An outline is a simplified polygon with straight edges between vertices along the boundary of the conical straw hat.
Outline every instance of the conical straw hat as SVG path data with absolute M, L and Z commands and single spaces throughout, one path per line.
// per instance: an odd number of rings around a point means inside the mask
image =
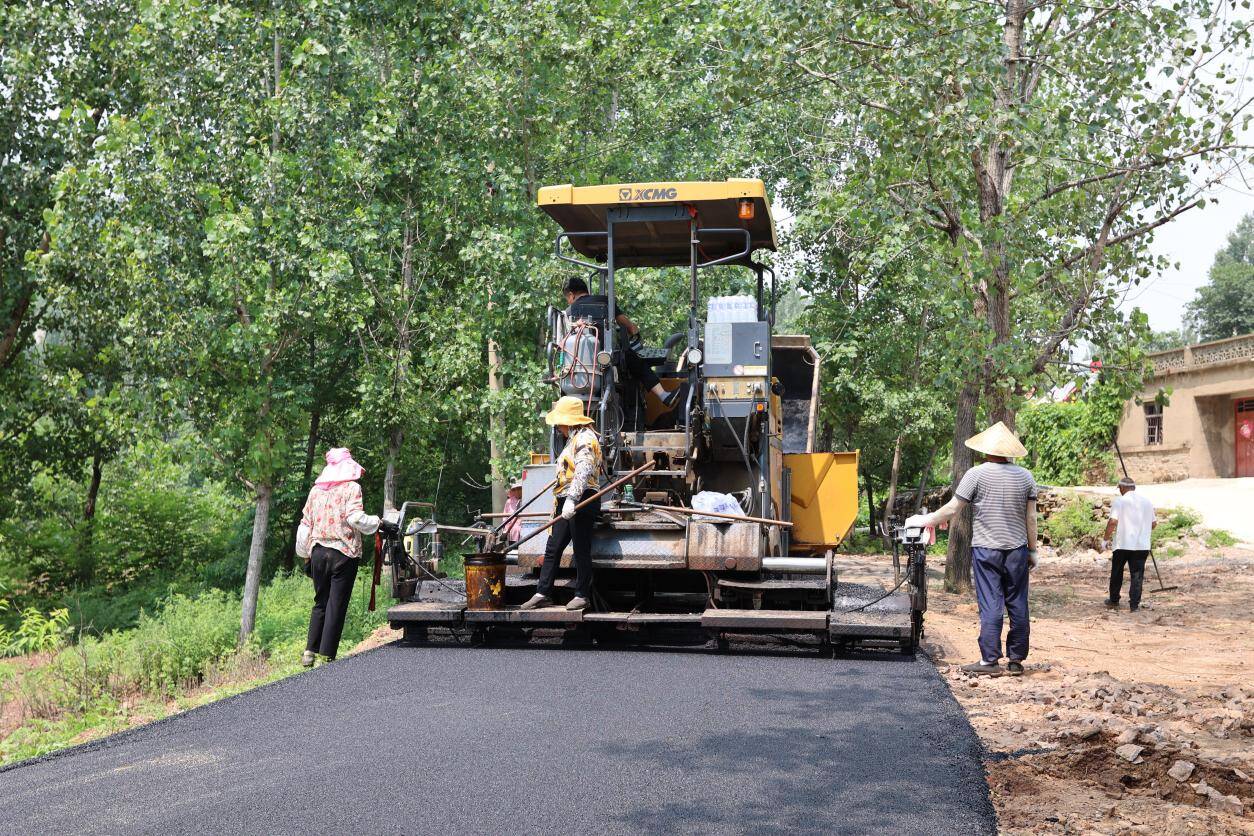
M 565 396 L 560 398 L 555 402 L 551 411 L 546 414 L 545 419 L 548 426 L 576 426 L 589 425 L 594 423 L 593 419 L 585 415 L 583 402 L 578 398 L 571 396 Z
M 1000 421 L 990 427 L 965 441 L 965 445 L 969 448 L 986 455 L 1001 456 L 1009 458 L 1019 458 L 1027 455 L 1027 450 L 1015 435 L 1004 423 Z

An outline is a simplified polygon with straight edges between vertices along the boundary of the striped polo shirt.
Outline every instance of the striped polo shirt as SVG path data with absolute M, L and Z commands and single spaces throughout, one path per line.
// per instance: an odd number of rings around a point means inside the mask
M 955 495 L 973 506 L 972 547 L 1001 549 L 1016 549 L 1027 544 L 1026 503 L 1037 498 L 1037 486 L 1030 471 L 1012 463 L 986 462 L 969 469 L 959 482 Z

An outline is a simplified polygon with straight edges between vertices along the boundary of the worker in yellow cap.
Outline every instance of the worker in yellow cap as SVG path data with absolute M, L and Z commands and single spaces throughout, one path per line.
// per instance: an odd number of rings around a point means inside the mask
M 593 419 L 585 415 L 582 401 L 577 397 L 565 396 L 557 400 L 545 418 L 547 424 L 558 429 L 568 440 L 557 460 L 554 488 L 555 510 L 559 515 L 549 533 L 536 594 L 521 606 L 527 610 L 552 604 L 553 583 L 563 552 L 568 544 L 573 545 L 573 560 L 576 570 L 576 595 L 567 605 L 567 610 L 584 610 L 591 599 L 592 570 L 591 543 L 594 526 L 600 511 L 599 501 L 576 510 L 577 506 L 597 492 L 602 453 L 597 433 L 592 427 Z

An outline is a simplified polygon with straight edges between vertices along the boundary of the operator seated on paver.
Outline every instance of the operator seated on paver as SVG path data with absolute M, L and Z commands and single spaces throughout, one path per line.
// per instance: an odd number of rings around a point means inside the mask
M 555 577 L 563 552 L 568 544 L 572 544 L 573 560 L 576 571 L 576 595 L 567 605 L 567 610 L 584 610 L 591 600 L 592 580 L 592 560 L 591 553 L 593 530 L 600 511 L 599 500 L 577 510 L 578 504 L 592 497 L 598 490 L 602 454 L 598 436 L 592 428 L 593 420 L 585 415 L 582 400 L 572 396 L 563 396 L 557 400 L 545 419 L 548 425 L 557 428 L 568 439 L 556 462 L 554 491 L 556 521 L 550 529 L 536 594 L 521 606 L 525 610 L 551 605 Z
M 662 385 L 655 371 L 638 353 L 644 347 L 639 329 L 616 299 L 615 322 L 626 331 L 628 338 L 623 354 L 625 364 L 630 375 L 656 396 L 667 409 L 671 408 L 679 395 L 679 389 L 667 391 Z M 590 295 L 587 283 L 582 277 L 572 276 L 565 281 L 562 290 L 568 306 L 567 313 L 572 321 L 587 316 L 597 317 L 607 306 L 607 298 L 603 295 Z
M 1029 571 L 1037 565 L 1036 551 L 1037 529 L 1036 512 L 1037 486 L 1030 472 L 1009 460 L 1027 455 L 1027 450 L 1002 421 L 965 441 L 967 447 L 984 455 L 986 461 L 968 470 L 959 482 L 949 503 L 933 513 L 912 516 L 904 522 L 907 528 L 930 527 L 953 518 L 969 504 L 973 506 L 972 561 L 980 622 L 979 645 L 982 661 L 962 667 L 964 671 L 979 674 L 1001 674 L 1001 636 L 1004 614 L 1009 612 L 1010 624 L 1006 639 L 1007 673 L 1021 676 L 1029 648 Z
M 380 530 L 394 536 L 399 529 L 396 522 L 365 513 L 359 481 L 365 470 L 353 459 L 349 448 L 332 448 L 326 454 L 326 466 L 315 481 L 305 504 L 297 534 L 297 552 L 305 562 L 306 573 L 313 579 L 315 595 L 302 665 L 310 668 L 319 656 L 330 662 L 336 657 L 351 596 L 362 553 L 362 534 L 369 536 Z
M 1130 571 L 1129 594 L 1129 611 L 1136 612 L 1140 606 L 1145 566 L 1151 548 L 1151 532 L 1156 525 L 1155 510 L 1151 501 L 1135 489 L 1135 483 L 1130 477 L 1123 477 L 1118 484 L 1120 495 L 1112 502 L 1109 519 L 1101 546 L 1103 551 L 1111 548 L 1113 535 L 1113 546 L 1108 598 L 1105 603 L 1108 608 L 1118 609 L 1125 564 Z

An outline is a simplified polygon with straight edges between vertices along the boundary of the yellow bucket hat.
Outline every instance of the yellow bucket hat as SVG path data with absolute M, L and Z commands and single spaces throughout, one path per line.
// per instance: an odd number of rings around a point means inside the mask
M 1014 458 L 1026 456 L 1028 451 L 1014 434 L 1004 423 L 1000 421 L 978 434 L 973 436 L 964 442 L 967 447 L 983 454 Z
M 579 398 L 571 396 L 563 396 L 554 403 L 552 409 L 545 416 L 546 423 L 550 426 L 583 426 L 595 423 L 593 419 L 585 415 L 583 403 Z

